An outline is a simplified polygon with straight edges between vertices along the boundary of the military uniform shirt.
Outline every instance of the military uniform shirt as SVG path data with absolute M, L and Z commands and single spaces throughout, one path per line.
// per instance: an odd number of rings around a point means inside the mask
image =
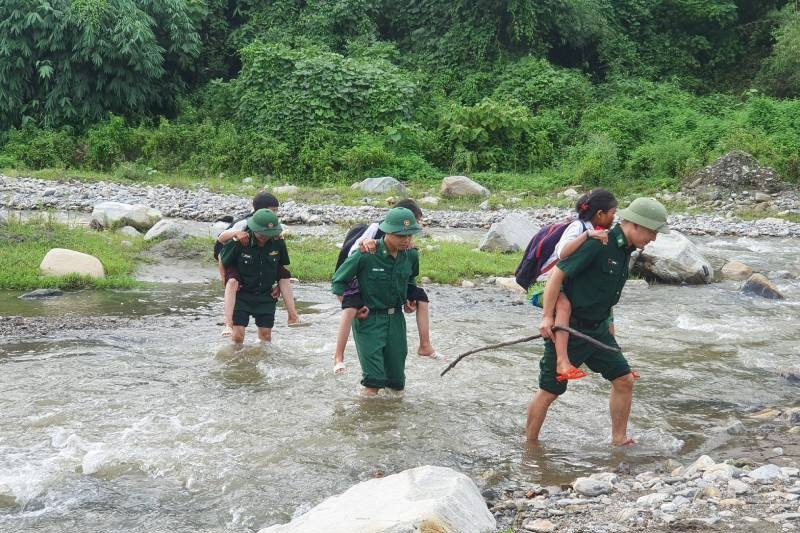
M 572 317 L 580 321 L 597 322 L 605 320 L 609 317 L 612 307 L 617 303 L 629 273 L 628 265 L 632 250 L 629 246 L 622 231 L 621 226 L 617 225 L 608 233 L 608 243 L 604 246 L 599 240 L 590 239 L 582 245 L 569 257 L 556 264 L 565 274 L 564 291 L 572 306 Z
M 278 265 L 286 265 L 290 263 L 285 241 L 281 239 L 269 239 L 263 247 L 259 247 L 255 236 L 252 231 L 248 231 L 250 238 L 248 246 L 243 246 L 241 242 L 231 240 L 227 242 L 220 253 L 222 264 L 228 266 L 233 265 L 237 267 L 242 283 L 239 294 L 244 292 L 259 296 L 259 300 L 277 301 L 271 295 L 272 287 L 278 282 Z
M 357 277 L 364 304 L 371 309 L 386 309 L 399 307 L 405 303 L 408 286 L 415 286 L 415 279 L 419 272 L 418 250 L 412 249 L 398 252 L 396 258 L 391 255 L 383 239 L 379 239 L 375 254 L 357 252 L 350 256 L 336 271 L 332 280 L 332 293 L 342 296 L 347 288 L 347 283 Z

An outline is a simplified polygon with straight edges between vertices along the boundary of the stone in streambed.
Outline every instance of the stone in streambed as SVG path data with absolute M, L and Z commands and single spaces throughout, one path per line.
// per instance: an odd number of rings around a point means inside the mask
M 744 294 L 758 296 L 769 299 L 784 299 L 784 297 L 772 283 L 762 274 L 752 274 L 747 280 L 739 291 Z
M 449 468 L 430 466 L 423 466 L 385 477 L 371 480 L 356 485 L 339 495 L 329 497 L 306 513 L 283 525 L 275 525 L 263 529 L 258 533 L 356 533 L 395 533 L 421 531 L 456 533 L 490 533 L 496 530 L 496 521 L 489 512 L 479 490 L 470 478 Z
M 612 483 L 606 480 L 602 480 L 583 477 L 578 477 L 573 484 L 573 489 L 580 494 L 588 496 L 595 496 L 608 493 L 612 491 L 613 487 Z
M 63 295 L 63 293 L 60 289 L 48 288 L 44 288 L 40 289 L 37 289 L 19 296 L 18 299 L 39 299 L 57 297 Z

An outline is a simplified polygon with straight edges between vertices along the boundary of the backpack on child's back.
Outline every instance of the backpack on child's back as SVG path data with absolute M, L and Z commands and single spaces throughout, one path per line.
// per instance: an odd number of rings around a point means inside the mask
M 544 264 L 553 253 L 566 228 L 570 225 L 571 221 L 563 223 L 554 223 L 540 229 L 532 238 L 526 248 L 521 261 L 515 272 L 516 281 L 522 288 L 526 289 L 542 274 L 546 272 L 555 265 L 555 261 L 548 264 Z

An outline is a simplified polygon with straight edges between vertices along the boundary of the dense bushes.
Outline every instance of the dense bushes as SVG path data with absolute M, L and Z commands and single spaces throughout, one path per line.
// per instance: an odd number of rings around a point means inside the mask
M 500 183 L 508 173 L 537 176 L 536 183 L 601 185 L 637 182 L 643 187 L 674 187 L 684 175 L 730 149 L 745 149 L 792 180 L 800 180 L 800 101 L 776 98 L 800 95 L 798 52 L 800 16 L 792 4 L 779 0 L 750 3 L 729 0 L 664 2 L 660 0 L 453 0 L 325 0 L 256 2 L 239 0 L 9 0 L 0 4 L 0 166 L 77 168 L 113 172 L 124 179 L 142 179 L 161 171 L 205 178 L 254 176 L 309 183 L 336 182 L 386 174 L 409 180 L 431 180 L 447 173 L 487 172 Z

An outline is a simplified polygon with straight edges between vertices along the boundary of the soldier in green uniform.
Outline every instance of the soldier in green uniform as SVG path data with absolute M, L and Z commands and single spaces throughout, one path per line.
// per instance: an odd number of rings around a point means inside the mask
M 655 239 L 658 233 L 669 233 L 664 206 L 653 198 L 636 198 L 628 208 L 619 212 L 621 222 L 610 231 L 606 246 L 597 240 L 589 240 L 569 257 L 561 261 L 552 270 L 544 292 L 544 307 L 540 331 L 545 339 L 545 351 L 540 363 L 539 388 L 528 407 L 526 432 L 528 441 L 536 441 L 550 405 L 566 391 L 567 383 L 556 381 L 555 369 L 556 359 L 553 341 L 553 308 L 560 290 L 564 291 L 572 304 L 570 326 L 605 344 L 619 347 L 609 329 L 609 320 L 612 307 L 617 303 L 628 276 L 629 260 L 633 249 L 642 248 Z M 630 413 L 635 376 L 621 352 L 611 353 L 597 348 L 583 340 L 570 336 L 568 345 L 569 359 L 576 368 L 584 364 L 591 370 L 600 374 L 611 383 L 609 406 L 612 426 L 612 443 L 618 445 L 635 443 L 627 435 L 627 424 Z
M 393 208 L 378 228 L 386 234 L 377 243 L 377 250 L 373 253 L 354 252 L 335 272 L 332 282 L 332 292 L 341 299 L 351 280 L 357 279 L 364 305 L 357 313 L 352 328 L 362 372 L 363 396 L 375 396 L 382 387 L 400 391 L 405 388 L 405 362 L 407 354 L 406 325 L 402 311 L 404 307 L 410 312 L 415 310 L 416 302 L 405 299 L 410 285 L 415 287 L 415 278 L 419 272 L 418 251 L 411 246 L 411 236 L 421 230 L 413 213 L 405 208 Z
M 245 245 L 236 237 L 228 241 L 220 252 L 220 259 L 223 265 L 237 267 L 242 282 L 237 296 L 233 314 L 233 330 L 232 339 L 234 343 L 242 343 L 251 314 L 255 319 L 259 338 L 262 342 L 270 342 L 276 307 L 276 298 L 272 295 L 274 287 L 278 281 L 279 265 L 289 265 L 289 258 L 285 240 L 275 238 L 281 234 L 282 228 L 275 213 L 268 209 L 259 209 L 247 220 L 248 244 Z

